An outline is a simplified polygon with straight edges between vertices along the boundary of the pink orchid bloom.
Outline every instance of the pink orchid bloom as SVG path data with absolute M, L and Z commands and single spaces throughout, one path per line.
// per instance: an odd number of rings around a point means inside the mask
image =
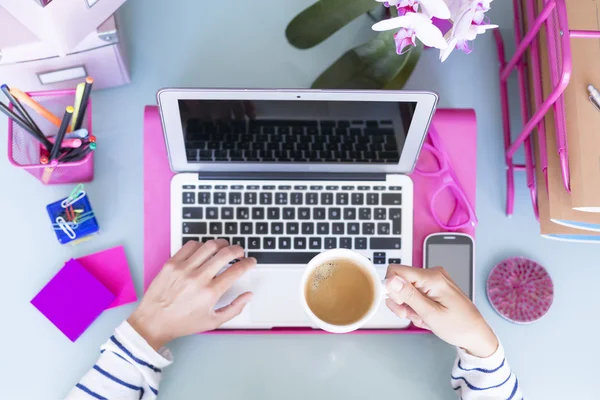
M 399 16 L 403 16 L 410 12 L 417 12 L 419 7 L 419 3 L 415 0 L 399 0 L 397 4 L 396 4 L 398 15 Z
M 491 7 L 490 5 L 492 0 L 480 0 L 476 2 L 475 9 L 475 13 L 473 19 L 473 23 L 477 25 L 482 25 L 485 19 L 485 12 L 489 11 Z
M 408 47 L 412 47 L 416 45 L 415 37 L 416 37 L 414 29 L 401 28 L 395 35 L 394 33 L 394 38 L 396 46 L 396 52 L 400 55 L 405 53 L 404 49 Z
M 496 28 L 498 25 L 486 24 L 485 12 L 490 9 L 490 4 L 492 0 L 450 0 L 448 6 L 452 13 L 453 27 L 446 35 L 447 47 L 440 52 L 440 58 L 442 62 L 445 61 L 454 49 L 458 49 L 468 54 L 472 51 L 469 42 L 475 40 L 477 35 L 485 33 L 486 30 Z
M 470 46 L 470 42 L 467 40 L 462 40 L 458 41 L 455 47 L 457 49 L 464 52 L 465 54 L 469 54 L 472 52 L 472 48 Z
M 410 12 L 402 16 L 381 21 L 373 25 L 372 29 L 376 31 L 383 31 L 401 28 L 398 32 L 395 37 L 397 49 L 403 50 L 406 45 L 414 44 L 416 36 L 424 45 L 440 49 L 444 49 L 447 45 L 446 41 L 441 32 L 432 22 L 429 16 L 423 13 Z
M 446 19 L 450 18 L 450 11 L 444 0 L 378 0 L 376 1 L 381 2 L 388 6 L 397 6 L 399 16 L 403 16 L 410 12 L 416 12 L 419 10 L 425 13 L 430 17 L 435 17 L 441 19 Z
M 417 12 L 419 8 L 419 4 L 418 0 L 378 0 L 376 1 L 383 2 L 386 7 L 394 6 L 397 8 L 398 16 L 402 16 L 409 12 Z

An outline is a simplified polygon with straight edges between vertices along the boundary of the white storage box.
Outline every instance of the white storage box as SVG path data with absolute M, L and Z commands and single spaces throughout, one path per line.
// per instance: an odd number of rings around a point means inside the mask
M 0 49 L 0 84 L 5 83 L 25 91 L 32 91 L 73 88 L 88 76 L 94 77 L 94 89 L 124 85 L 130 82 L 126 54 L 119 32 L 116 16 L 112 16 L 95 31 L 87 35 L 84 40 L 74 47 L 70 53 L 63 57 L 58 56 L 55 50 L 44 41 L 39 41 Z
M 115 13 L 126 0 L 0 0 L 0 7 L 2 7 L 36 36 L 53 47 L 56 54 L 61 55 L 72 53 L 75 47 L 90 34 L 91 27 L 98 27 L 108 18 Z M 0 25 L 0 31 L 5 34 L 2 30 Z

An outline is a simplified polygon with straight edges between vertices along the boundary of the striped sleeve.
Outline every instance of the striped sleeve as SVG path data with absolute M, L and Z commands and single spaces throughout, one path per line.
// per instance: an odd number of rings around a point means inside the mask
M 161 349 L 157 352 L 125 321 L 116 329 L 114 334 L 101 348 L 101 354 L 97 362 L 92 368 L 68 394 L 66 400 L 114 399 L 119 400 L 152 400 L 157 398 L 160 381 L 163 369 L 172 363 L 172 356 L 169 350 L 165 348 Z
M 464 349 L 457 348 L 458 355 L 453 368 L 451 378 L 451 382 L 452 386 L 460 399 L 465 400 L 500 399 L 515 400 L 523 400 L 523 395 L 517 377 L 512 372 L 505 358 L 503 347 L 500 343 L 498 348 L 494 354 L 487 358 L 480 358 L 470 355 Z

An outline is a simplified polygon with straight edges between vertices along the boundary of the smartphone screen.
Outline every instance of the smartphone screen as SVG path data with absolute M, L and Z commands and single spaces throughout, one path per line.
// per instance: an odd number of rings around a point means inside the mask
M 425 245 L 425 253 L 426 268 L 441 266 L 447 270 L 450 276 L 456 283 L 459 287 L 469 298 L 473 299 L 473 242 L 470 237 L 459 235 L 446 234 L 442 235 L 435 235 L 428 238 Z

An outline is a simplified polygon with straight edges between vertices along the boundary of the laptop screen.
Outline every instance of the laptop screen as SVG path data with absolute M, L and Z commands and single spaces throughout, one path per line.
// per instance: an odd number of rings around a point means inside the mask
M 242 101 L 220 100 L 178 100 L 188 163 L 233 162 L 291 162 L 373 164 L 398 165 L 417 103 L 411 102 L 321 101 L 284 101 L 262 100 Z

